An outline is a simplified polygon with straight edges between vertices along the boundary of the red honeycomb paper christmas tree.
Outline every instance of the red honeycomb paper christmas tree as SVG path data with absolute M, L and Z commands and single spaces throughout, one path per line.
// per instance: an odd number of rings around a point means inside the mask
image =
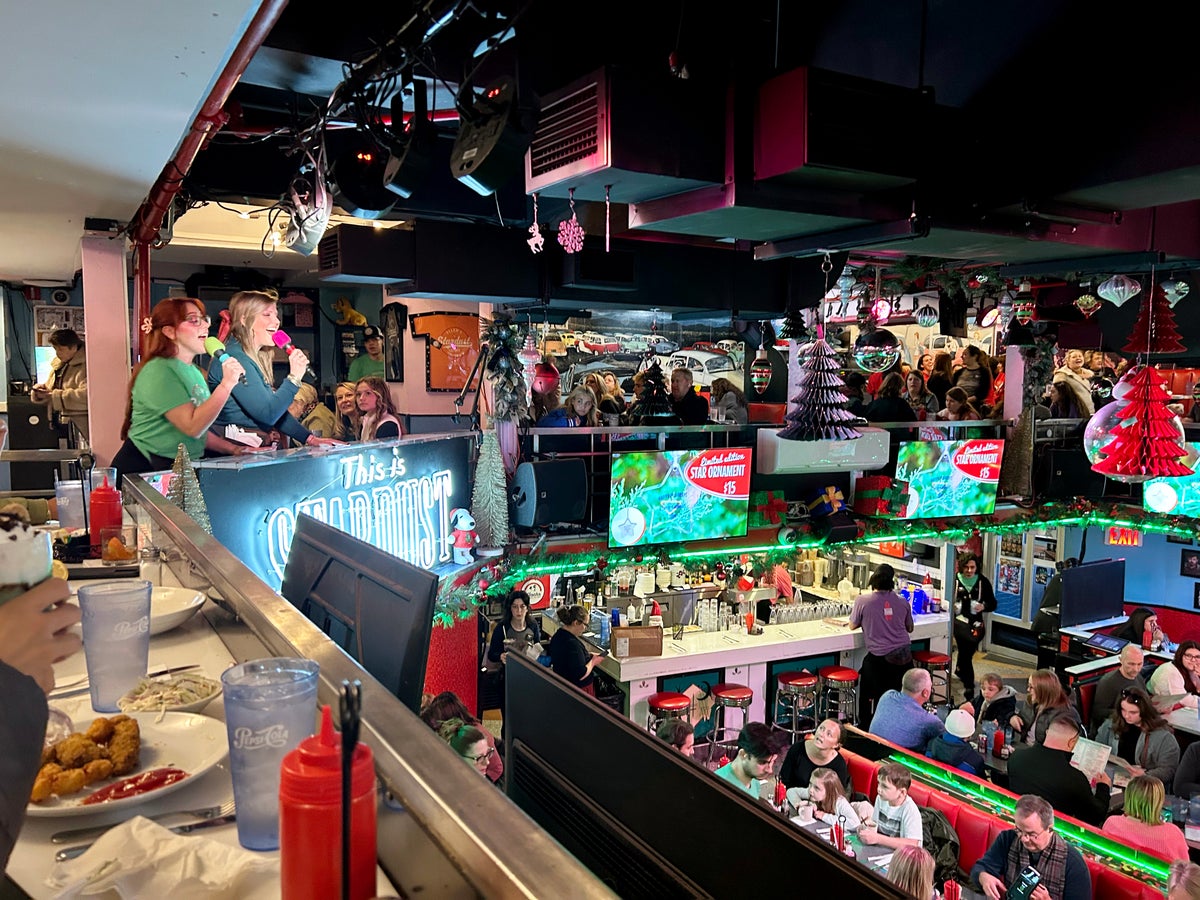
M 1092 466 L 1093 470 L 1115 479 L 1134 482 L 1156 477 L 1190 475 L 1193 471 L 1180 460 L 1187 453 L 1180 443 L 1180 437 L 1174 414 L 1166 407 L 1170 398 L 1163 386 L 1163 378 L 1154 366 L 1146 366 L 1129 381 L 1130 389 L 1123 398 L 1130 401 L 1119 423 L 1113 430 L 1113 438 L 1100 452 L 1102 458 Z
M 1143 298 L 1129 341 L 1123 348 L 1123 352 L 1157 354 L 1180 353 L 1186 350 L 1175 322 L 1175 317 L 1163 288 L 1156 285 L 1151 293 Z

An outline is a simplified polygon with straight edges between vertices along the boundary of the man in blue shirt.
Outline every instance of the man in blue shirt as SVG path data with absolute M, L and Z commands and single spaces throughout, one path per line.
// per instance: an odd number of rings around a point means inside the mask
M 870 725 L 869 732 L 907 749 L 922 752 L 933 738 L 943 733 L 945 727 L 936 715 L 925 710 L 924 705 L 930 698 L 932 686 L 929 671 L 919 668 L 908 669 L 903 677 L 900 691 L 888 690 L 880 698 Z

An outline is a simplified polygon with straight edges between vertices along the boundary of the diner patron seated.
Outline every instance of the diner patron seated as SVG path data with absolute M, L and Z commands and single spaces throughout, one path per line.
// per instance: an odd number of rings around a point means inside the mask
M 984 771 L 985 758 L 968 742 L 975 730 L 975 722 L 968 711 L 958 709 L 950 712 L 945 723 L 945 733 L 935 736 L 929 743 L 925 752 L 930 758 L 971 774 L 982 775 Z
M 819 724 L 813 734 L 806 740 L 797 741 L 788 751 L 780 768 L 779 777 L 785 787 L 795 792 L 797 799 L 807 799 L 809 782 L 813 771 L 819 768 L 827 768 L 836 772 L 843 785 L 847 786 L 851 783 L 846 759 L 838 752 L 841 746 L 842 730 L 840 723 L 834 719 L 826 719 Z
M 1167 722 L 1157 711 L 1146 694 L 1137 688 L 1129 688 L 1122 691 L 1117 710 L 1101 725 L 1095 740 L 1109 745 L 1113 754 L 1131 764 L 1134 775 L 1146 774 L 1154 776 L 1165 783 L 1172 783 L 1180 758 L 1179 745 Z
M 1054 807 L 1042 797 L 1026 794 L 1018 799 L 1014 814 L 1015 828 L 1001 832 L 982 858 L 976 862 L 970 873 L 971 885 L 976 885 L 991 900 L 997 900 L 1017 883 L 1020 873 L 1028 866 L 1033 866 L 1041 875 L 1039 886 L 1051 900 L 1090 900 L 1092 895 L 1090 874 L 1081 853 L 1054 831 Z M 1033 896 L 1040 896 L 1036 889 Z M 1032 748 L 1021 752 L 1031 752 Z
M 1174 658 L 1158 666 L 1150 678 L 1148 685 L 1152 694 L 1157 698 L 1166 697 L 1177 697 L 1176 704 L 1191 709 L 1197 709 L 1200 698 L 1200 642 L 1193 640 L 1185 640 L 1180 643 L 1174 652 Z M 1163 705 L 1156 699 L 1156 704 Z
M 995 721 L 999 727 L 1006 727 L 1015 713 L 1018 697 L 1017 692 L 1011 687 L 1004 684 L 1001 676 L 995 673 L 987 673 L 980 678 L 980 692 L 972 699 L 958 707 L 973 716 L 977 727 L 988 721 Z
M 1108 810 L 1111 780 L 1104 772 L 1099 775 L 1094 793 L 1086 775 L 1070 763 L 1072 753 L 1079 738 L 1080 726 L 1072 717 L 1063 715 L 1053 720 L 1048 726 L 1044 743 L 1017 749 L 1008 761 L 1009 788 L 1015 793 L 1039 795 L 1061 812 L 1094 825 L 1102 824 Z
M 1105 821 L 1102 830 L 1119 842 L 1138 849 L 1143 849 L 1164 860 L 1185 859 L 1189 856 L 1189 847 L 1183 831 L 1172 822 L 1163 822 L 1162 815 L 1166 795 L 1163 782 L 1151 775 L 1138 775 L 1127 784 L 1124 798 L 1123 815 L 1111 816 Z
M 779 740 L 783 736 L 774 732 L 765 724 L 752 722 L 745 725 L 738 735 L 738 750 L 734 759 L 716 770 L 715 775 L 740 788 L 755 798 L 759 798 L 766 787 L 780 749 Z
M 925 669 L 913 668 L 904 674 L 900 691 L 892 690 L 886 691 L 879 701 L 869 729 L 871 733 L 908 749 L 923 752 L 931 740 L 944 732 L 944 727 L 939 717 L 923 708 L 931 696 L 932 684 L 930 673 Z
M 922 846 L 923 830 L 919 808 L 909 795 L 911 776 L 909 770 L 899 763 L 885 763 L 879 768 L 876 800 L 871 815 L 858 831 L 862 841 L 869 844 L 878 844 L 896 849 L 907 845 Z
M 1097 684 L 1093 697 L 1089 720 L 1090 733 L 1096 734 L 1101 726 L 1115 711 L 1122 691 L 1135 687 L 1148 694 L 1147 687 L 1140 674 L 1144 663 L 1144 655 L 1140 647 L 1133 644 L 1126 644 L 1122 649 L 1119 656 L 1119 666 L 1102 677 Z

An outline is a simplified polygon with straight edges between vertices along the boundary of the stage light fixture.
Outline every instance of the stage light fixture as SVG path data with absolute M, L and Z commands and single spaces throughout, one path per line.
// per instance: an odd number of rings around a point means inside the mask
M 384 175 L 389 155 L 370 135 L 361 131 L 328 132 L 326 138 L 327 146 L 334 145 L 337 149 L 331 153 L 332 163 L 331 173 L 337 202 L 350 216 L 372 219 L 385 215 L 395 204 L 398 196 L 384 186 Z
M 990 303 L 983 303 L 979 308 L 977 314 L 977 323 L 979 327 L 986 328 L 990 328 L 995 325 L 999 317 L 1000 311 L 997 303 L 994 301 Z
M 502 185 L 522 170 L 523 157 L 533 137 L 536 115 L 534 111 L 520 102 L 516 83 L 511 77 L 503 76 L 491 84 L 468 105 L 460 93 L 458 106 L 462 122 L 451 153 L 450 164 L 452 175 L 482 196 L 490 196 Z
M 392 118 L 391 133 L 394 138 L 383 173 L 383 184 L 386 189 L 402 198 L 408 198 L 427 179 L 433 163 L 433 145 L 436 140 L 435 128 L 428 118 L 427 105 L 427 84 L 422 78 L 412 82 L 414 111 L 406 123 L 403 111 L 403 91 L 397 91 L 392 101 Z
M 307 151 L 305 155 L 307 165 L 292 181 L 284 204 L 290 216 L 284 243 L 289 249 L 302 255 L 310 255 L 317 246 L 328 225 L 333 203 L 332 197 L 326 185 L 324 152 L 322 148 L 315 157 Z

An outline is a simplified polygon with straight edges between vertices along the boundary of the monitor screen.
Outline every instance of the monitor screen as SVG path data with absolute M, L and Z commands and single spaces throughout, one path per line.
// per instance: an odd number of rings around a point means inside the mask
M 1125 639 L 1106 634 L 1098 633 L 1091 636 L 1085 643 L 1086 645 L 1094 648 L 1106 650 L 1111 653 L 1119 653 L 1129 641 Z
M 415 713 L 419 714 L 439 577 L 303 513 L 298 516 L 280 593 L 285 597 Z
M 910 519 L 986 515 L 994 512 L 1004 445 L 1004 440 L 988 438 L 965 440 L 902 442 L 899 447 L 895 480 L 907 483 L 908 498 L 906 507 L 897 517 Z
M 1146 510 L 1162 514 L 1181 515 L 1200 519 L 1200 466 L 1198 471 L 1190 475 L 1179 477 L 1162 477 L 1149 479 L 1143 485 L 1143 505 Z M 1200 452 L 1200 443 L 1192 442 L 1193 453 Z
M 620 547 L 744 536 L 747 530 L 748 503 L 752 455 L 751 448 L 712 448 L 704 449 L 626 452 L 614 454 L 611 469 L 609 547 Z
M 1115 618 L 1124 614 L 1125 559 L 1106 559 L 1076 566 L 1062 571 L 1061 627 L 1068 627 Z
M 38 346 L 34 348 L 35 375 L 37 379 L 36 384 L 46 384 L 52 371 L 51 364 L 56 357 L 56 352 L 54 348 L 49 346 L 45 347 Z

